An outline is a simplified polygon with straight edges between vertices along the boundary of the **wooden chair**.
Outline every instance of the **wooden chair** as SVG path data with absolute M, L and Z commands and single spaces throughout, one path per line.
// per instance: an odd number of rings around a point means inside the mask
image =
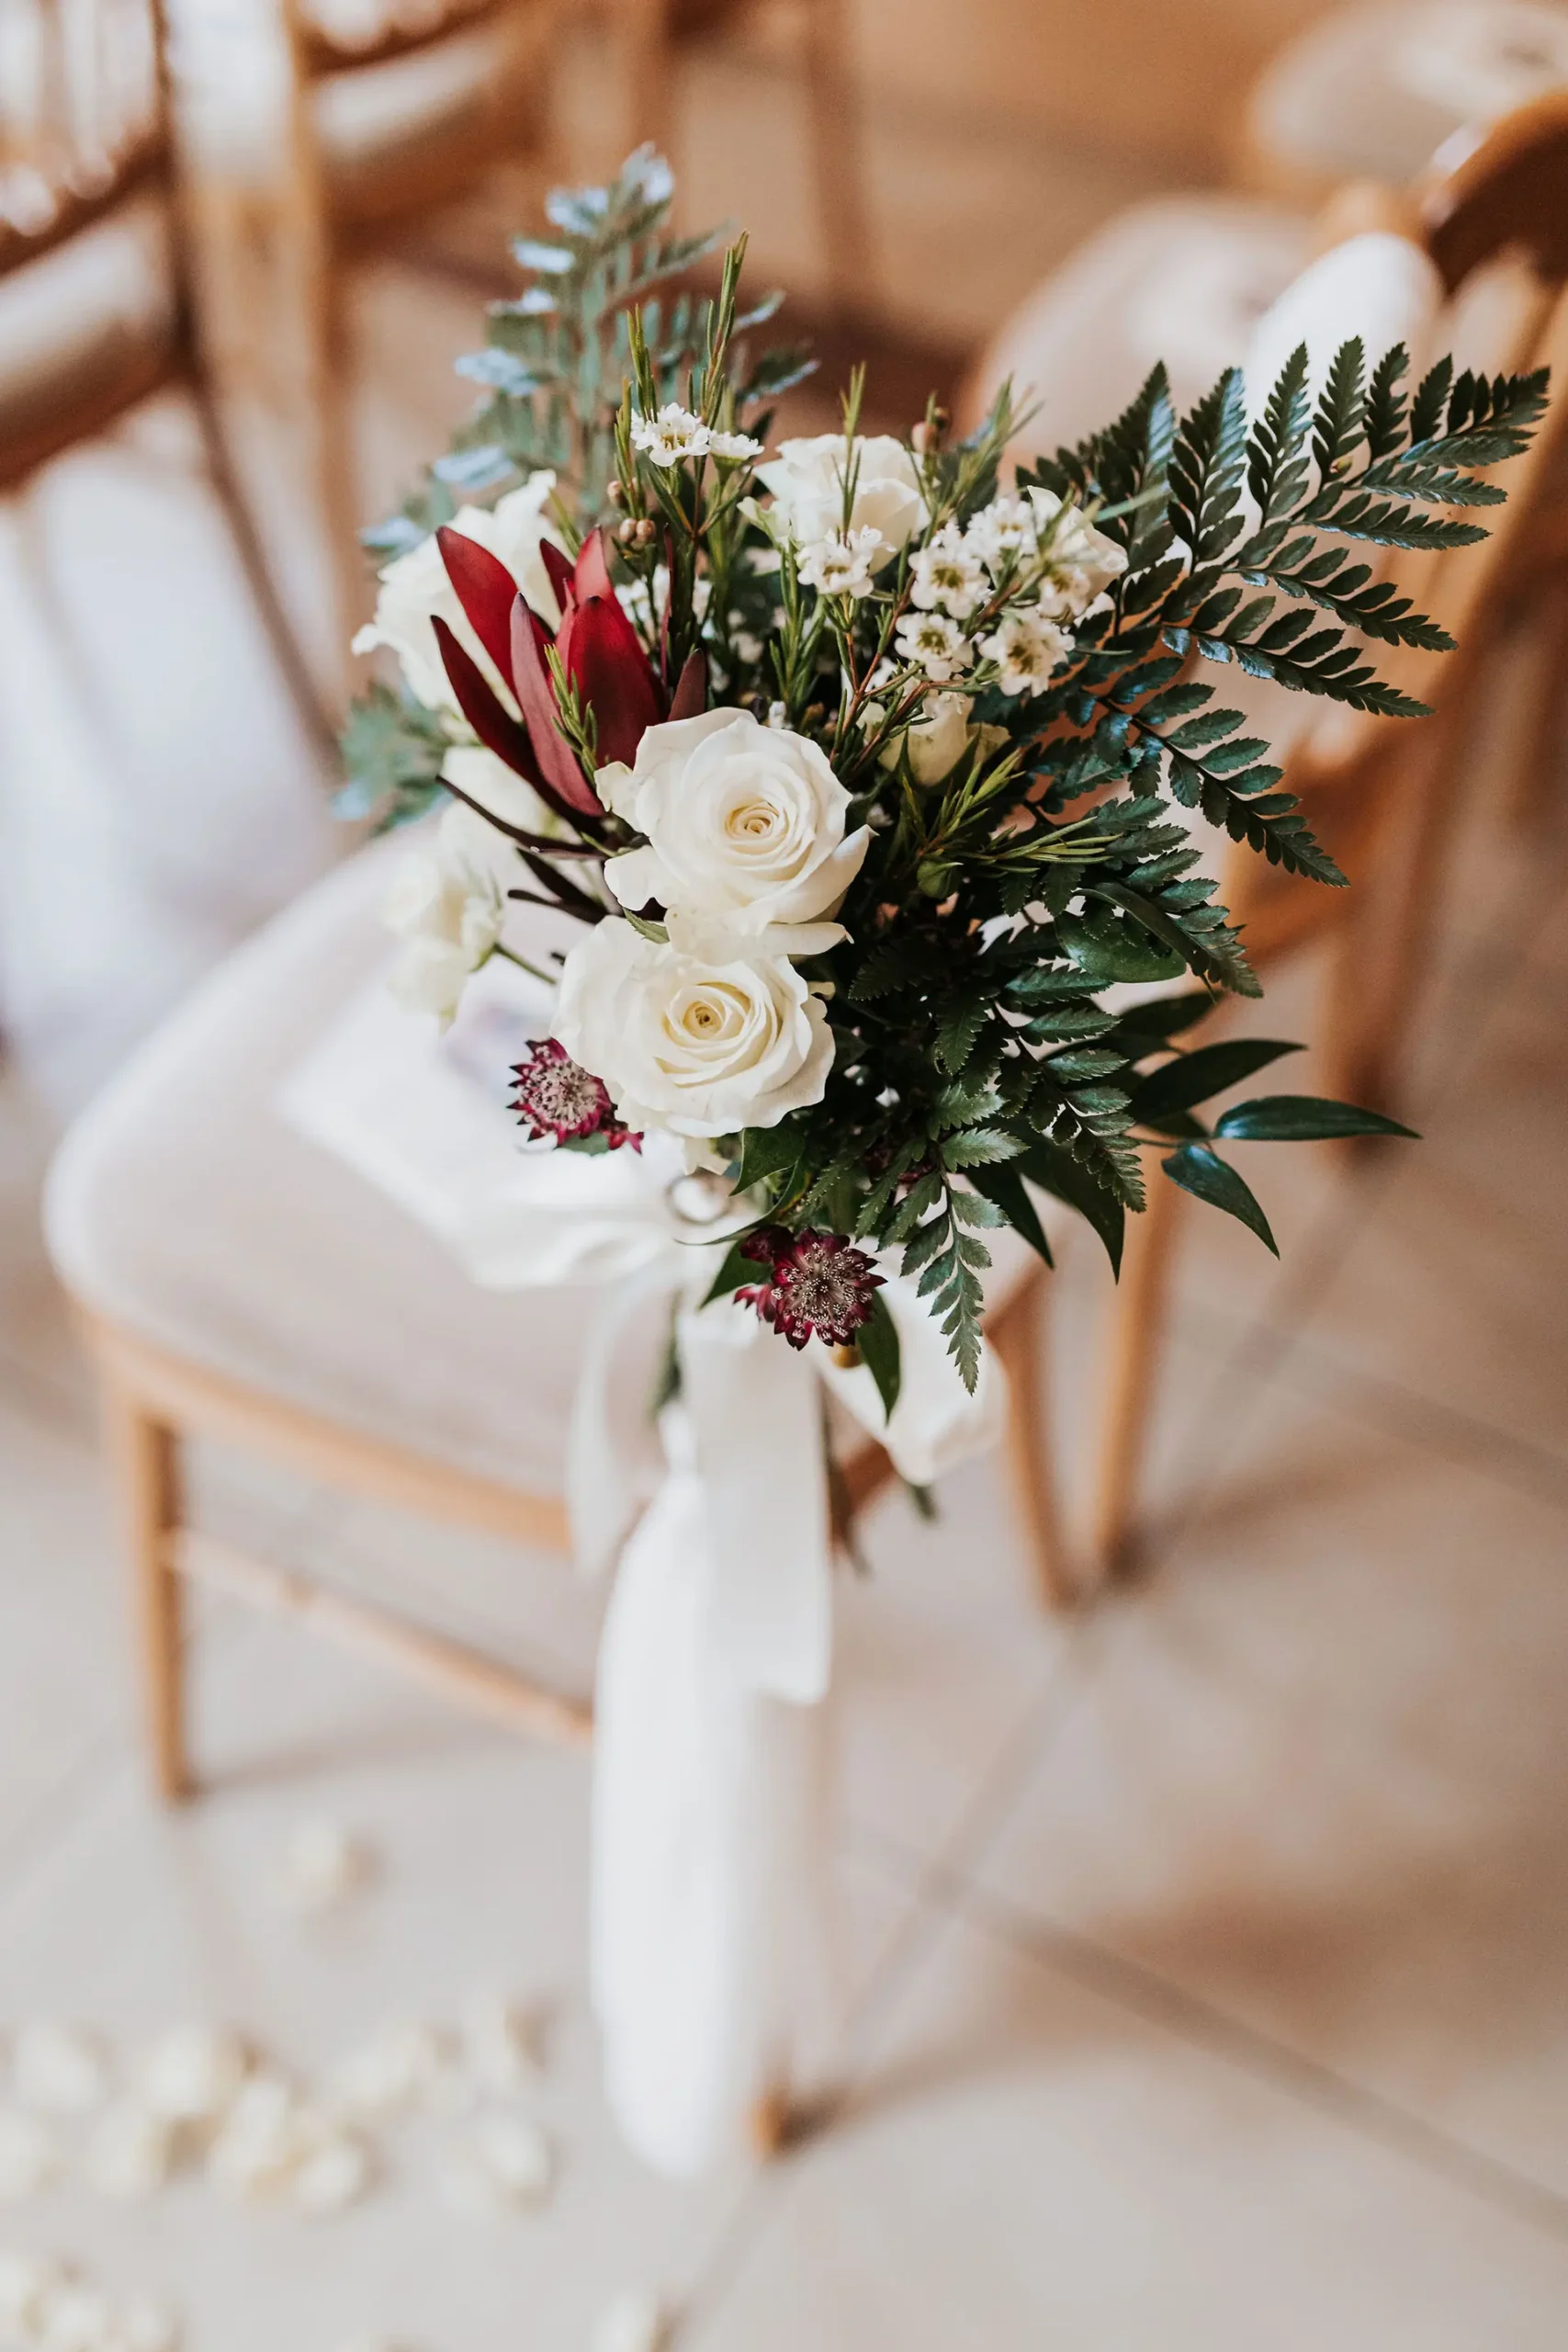
M 377 1655 L 458 1700 L 536 1736 L 583 1742 L 591 1732 L 590 1706 L 430 1631 L 215 1543 L 186 1523 L 179 1470 L 187 1439 L 214 1439 L 349 1493 L 555 1552 L 569 1547 L 561 1486 L 567 1417 L 592 1295 L 583 1291 L 512 1295 L 479 1290 L 445 1248 L 338 1160 L 295 1133 L 272 1108 L 276 1091 L 333 1012 L 385 963 L 388 944 L 378 913 L 394 842 L 362 853 L 312 888 L 214 973 L 80 1119 L 64 1143 L 49 1186 L 51 1249 L 82 1317 L 102 1379 L 117 1490 L 135 1583 L 148 1725 L 156 1785 L 172 1801 L 194 1786 L 185 1727 L 181 1589 L 186 1578 L 206 1578 Z M 1040 1444 L 1040 1283 L 1030 1272 L 1001 1295 L 991 1329 L 1010 1372 L 1015 1406 L 1012 1461 L 1021 1520 L 1048 1601 L 1068 1600 Z M 867 1443 L 842 1464 L 845 1520 L 867 1506 L 892 1475 L 885 1452 Z
M 1353 0 L 1318 18 L 1277 51 L 1258 76 L 1247 98 L 1237 164 L 1243 184 L 1295 204 L 1317 204 L 1348 180 L 1370 180 L 1403 189 L 1421 178 L 1433 154 L 1455 131 L 1483 125 L 1568 82 L 1568 13 L 1550 0 Z
M 1523 256 L 1534 288 L 1517 308 L 1512 345 L 1495 353 L 1495 368 L 1551 368 L 1553 386 L 1548 413 L 1529 452 L 1496 470 L 1509 503 L 1488 514 L 1493 536 L 1474 547 L 1395 557 L 1395 580 L 1458 640 L 1450 654 L 1379 649 L 1381 671 L 1433 708 L 1424 722 L 1362 718 L 1314 729 L 1286 765 L 1285 782 L 1352 882 L 1348 893 L 1325 892 L 1235 850 L 1221 894 L 1244 929 L 1254 965 L 1266 968 L 1296 948 L 1325 941 L 1332 950 L 1325 1026 L 1330 1091 L 1371 1105 L 1396 1106 L 1398 1056 L 1438 925 L 1444 857 L 1463 775 L 1464 728 L 1497 644 L 1526 605 L 1542 603 L 1552 630 L 1529 758 L 1544 763 L 1568 635 L 1564 592 L 1568 550 L 1568 92 L 1540 100 L 1451 153 L 1419 198 L 1423 237 L 1450 298 L 1499 255 Z M 1136 1532 L 1137 1487 L 1183 1204 L 1175 1186 L 1156 1182 L 1147 1215 L 1134 1221 L 1115 1309 L 1095 1500 L 1098 1555 L 1111 1566 L 1128 1556 Z
M 188 393 L 201 429 L 205 457 L 264 624 L 308 722 L 316 727 L 313 701 L 266 571 L 246 504 L 239 495 L 197 349 L 189 238 L 175 166 L 162 15 L 154 0 L 16 0 L 7 9 L 0 46 L 0 490 L 15 490 L 54 456 L 107 429 L 133 406 L 171 384 Z
M 349 639 L 371 604 L 370 571 L 356 536 L 366 518 L 354 424 L 350 273 L 365 261 L 395 250 L 412 264 L 451 269 L 455 261 L 432 227 L 461 198 L 499 179 L 510 215 L 527 214 L 518 175 L 544 170 L 556 0 L 237 0 L 220 9 L 202 0 L 170 0 L 179 17 L 177 104 L 188 183 L 203 355 L 235 459 L 263 527 L 267 560 L 326 718 L 337 721 L 351 693 Z
M 848 0 L 794 0 L 792 13 L 808 116 L 810 152 L 829 311 L 844 319 L 864 310 L 872 292 L 869 212 L 860 96 L 852 62 L 852 23 Z M 755 10 L 749 0 L 610 0 L 623 75 L 635 98 L 637 138 L 649 138 L 679 164 L 681 144 L 675 83 L 682 57 L 718 39 Z

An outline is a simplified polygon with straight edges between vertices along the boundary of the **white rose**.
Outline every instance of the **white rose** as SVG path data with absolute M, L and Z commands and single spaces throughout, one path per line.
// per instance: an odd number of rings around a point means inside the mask
M 411 851 L 394 877 L 382 906 L 383 921 L 406 944 L 388 984 L 409 1011 L 436 1013 L 446 1023 L 455 1015 L 467 978 L 492 954 L 501 937 L 508 910 L 507 889 L 520 878 L 514 848 L 478 814 L 457 802 L 442 812 L 433 838 Z
M 648 838 L 649 844 L 608 861 L 605 877 L 620 903 L 635 910 L 652 900 L 678 911 L 724 918 L 736 931 L 756 935 L 773 924 L 807 923 L 833 913 L 860 868 L 870 838 L 864 828 L 844 836 L 850 797 L 818 745 L 792 730 L 764 727 L 749 712 L 722 708 L 647 729 L 630 770 L 620 763 L 599 772 L 598 786 L 612 808 Z
M 782 442 L 778 459 L 757 469 L 757 479 L 773 497 L 773 512 L 799 545 L 812 546 L 842 534 L 846 527 L 844 506 L 846 450 L 844 435 L 829 434 Z M 918 468 L 907 448 L 891 435 L 857 436 L 854 445 L 854 493 L 847 521 L 849 532 L 875 529 L 883 543 L 882 562 L 894 556 L 928 519 Z
M 820 1100 L 834 1054 L 833 1036 L 820 1001 L 785 956 L 763 954 L 730 932 L 673 921 L 668 944 L 648 940 L 621 919 L 598 923 L 566 956 L 554 1032 L 571 1057 L 604 1080 L 621 1118 L 638 1131 L 659 1126 L 690 1138 L 774 1125 L 789 1113 Z
M 925 717 L 908 727 L 905 739 L 910 771 L 916 783 L 927 786 L 943 781 L 972 744 L 978 741 L 983 758 L 987 758 L 1008 741 L 1008 729 L 996 726 L 969 724 L 973 697 L 950 690 L 929 695 L 923 706 Z M 897 739 L 885 746 L 878 758 L 886 769 L 897 765 L 900 746 Z
M 352 650 L 360 655 L 385 645 L 397 654 L 410 689 L 424 706 L 456 711 L 457 707 L 441 659 L 432 622 L 436 615 L 446 621 L 493 685 L 502 684 L 470 627 L 448 577 L 434 533 L 382 569 L 375 618 L 355 635 Z M 542 470 L 489 511 L 467 505 L 457 512 L 449 527 L 484 547 L 506 566 L 534 610 L 553 628 L 559 612 L 539 549 L 542 540 L 562 548 L 560 537 L 546 517 L 546 505 L 557 481 L 554 473 Z
M 1050 570 L 1040 597 L 1041 610 L 1050 616 L 1069 615 L 1078 617 L 1127 567 L 1127 553 L 1091 524 L 1076 506 L 1063 515 L 1063 500 L 1048 490 L 1033 486 L 1027 492 L 1038 530 L 1038 543 Z

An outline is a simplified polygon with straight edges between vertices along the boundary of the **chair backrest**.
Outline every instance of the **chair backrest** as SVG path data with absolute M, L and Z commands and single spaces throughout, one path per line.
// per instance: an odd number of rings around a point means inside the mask
M 167 145 L 157 0 L 7 0 L 0 17 L 0 276 L 36 258 L 105 213 L 166 161 Z
M 1489 266 L 1519 265 L 1522 298 L 1507 306 L 1505 343 L 1484 356 L 1491 372 L 1551 369 L 1548 410 L 1528 451 L 1492 469 L 1489 478 L 1508 493 L 1506 506 L 1486 510 L 1489 537 L 1474 545 L 1439 551 L 1399 550 L 1388 576 L 1459 641 L 1454 653 L 1384 650 L 1379 668 L 1411 695 L 1439 707 L 1453 696 L 1503 620 L 1528 571 L 1545 508 L 1562 493 L 1562 454 L 1568 436 L 1568 91 L 1535 102 L 1479 135 L 1467 134 L 1438 157 L 1418 199 L 1422 237 L 1451 296 L 1461 297 Z M 1335 764 L 1355 763 L 1404 740 L 1409 722 L 1370 718 L 1360 722 L 1354 743 L 1337 741 Z M 1433 350 L 1444 348 L 1440 322 Z

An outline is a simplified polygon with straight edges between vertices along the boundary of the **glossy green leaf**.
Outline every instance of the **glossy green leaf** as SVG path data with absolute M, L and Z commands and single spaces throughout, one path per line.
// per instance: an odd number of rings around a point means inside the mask
M 1257 1234 L 1274 1255 L 1280 1253 L 1262 1208 L 1240 1175 L 1206 1145 L 1190 1143 L 1161 1162 L 1167 1175 L 1187 1192 L 1234 1216 Z
M 1247 1078 L 1280 1057 L 1302 1049 L 1296 1043 L 1269 1039 L 1230 1039 L 1197 1049 L 1166 1063 L 1139 1080 L 1133 1091 L 1131 1115 L 1143 1124 L 1157 1126 L 1164 1114 L 1183 1112 Z
M 1018 1171 L 1077 1211 L 1100 1237 L 1115 1272 L 1120 1273 L 1126 1213 L 1121 1201 L 1094 1181 L 1087 1168 L 1059 1146 L 1045 1138 L 1037 1138 L 1016 1163 Z
M 891 1418 L 899 1396 L 901 1385 L 901 1346 L 897 1328 L 886 1301 L 883 1291 L 874 1293 L 870 1317 L 855 1337 L 859 1351 L 876 1385 L 887 1418 Z
M 1295 1141 L 1369 1136 L 1394 1136 L 1414 1138 L 1418 1132 L 1379 1113 L 1325 1098 L 1281 1095 L 1253 1099 L 1228 1109 L 1215 1124 L 1215 1136 L 1230 1140 L 1262 1141 Z

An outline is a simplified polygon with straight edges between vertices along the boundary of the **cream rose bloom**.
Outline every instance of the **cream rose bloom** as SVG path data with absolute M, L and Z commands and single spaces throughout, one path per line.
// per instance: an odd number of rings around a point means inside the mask
M 608 861 L 605 878 L 620 903 L 635 910 L 651 900 L 682 913 L 722 918 L 735 931 L 754 936 L 772 926 L 814 923 L 834 912 L 863 861 L 870 835 L 864 829 L 844 835 L 850 797 L 818 745 L 789 729 L 762 727 L 750 712 L 719 707 L 688 719 L 654 725 L 644 732 L 632 768 L 620 763 L 598 771 L 597 786 L 609 806 L 647 838 L 649 844 Z
M 773 512 L 798 545 L 811 547 L 843 535 L 846 526 L 844 508 L 846 447 L 844 435 L 829 434 L 782 442 L 777 460 L 757 469 L 757 479 L 773 497 Z M 927 520 L 927 509 L 915 460 L 900 442 L 888 435 L 867 435 L 855 438 L 855 490 L 846 526 L 851 534 L 874 528 L 883 542 L 878 562 L 886 562 Z
M 475 811 L 457 802 L 445 809 L 427 838 L 411 849 L 390 884 L 382 910 L 384 922 L 405 944 L 389 980 L 394 996 L 410 1011 L 437 1014 L 445 1023 L 455 1015 L 467 978 L 495 951 L 509 912 L 507 890 L 525 877 L 512 843 Z M 486 752 L 458 749 L 448 753 L 443 773 L 508 822 L 532 829 L 540 805 L 528 785 Z
M 916 783 L 928 786 L 943 781 L 972 744 L 976 741 L 987 757 L 1009 739 L 1007 730 L 997 726 L 970 724 L 973 696 L 945 689 L 929 695 L 922 706 L 924 716 L 908 728 L 904 740 L 910 772 Z M 896 740 L 884 747 L 879 763 L 887 769 L 897 765 L 900 745 Z
M 674 918 L 668 944 L 648 940 L 622 919 L 603 921 L 574 946 L 565 959 L 554 1032 L 573 1059 L 604 1080 L 621 1119 L 638 1131 L 660 1127 L 687 1138 L 717 1136 L 750 1127 L 772 1127 L 791 1112 L 820 1100 L 833 1058 L 834 1040 L 821 1003 L 785 956 L 762 953 L 733 933 Z
M 396 653 L 411 691 L 428 707 L 457 710 L 457 703 L 441 661 L 432 620 L 439 615 L 494 685 L 502 684 L 469 625 L 446 571 L 434 533 L 382 569 L 375 618 L 355 635 L 352 650 L 362 655 L 384 645 Z M 557 480 L 553 472 L 540 471 L 489 511 L 468 505 L 457 510 L 449 527 L 486 548 L 508 568 L 534 610 L 554 628 L 559 611 L 539 550 L 542 540 L 565 548 L 545 509 Z

